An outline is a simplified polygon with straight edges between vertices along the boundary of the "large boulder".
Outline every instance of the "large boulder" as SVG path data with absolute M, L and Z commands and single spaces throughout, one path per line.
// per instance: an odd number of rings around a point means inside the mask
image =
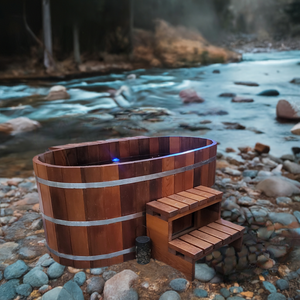
M 265 194 L 270 197 L 289 196 L 293 195 L 294 194 L 300 194 L 300 188 L 293 184 L 293 183 L 286 180 L 280 177 L 275 176 L 271 176 L 271 177 L 266 179 L 262 181 L 257 185 L 257 189 L 259 190 Z
M 117 300 L 129 290 L 132 283 L 138 278 L 137 274 L 130 270 L 123 270 L 123 271 L 117 274 L 107 281 L 106 282 L 104 288 L 104 300 Z
M 0 124 L 0 132 L 2 132 L 6 134 L 15 135 L 20 133 L 32 131 L 40 127 L 41 126 L 39 122 L 35 121 L 32 120 L 26 117 L 20 117 L 8 121 L 4 123 Z
M 49 93 L 46 98 L 46 100 L 54 100 L 69 99 L 70 97 L 70 96 L 67 91 L 67 90 L 64 86 L 58 85 L 57 86 L 53 86 L 49 91 Z
M 291 130 L 292 133 L 296 135 L 300 135 L 300 123 L 299 123 L 295 125 Z
M 286 100 L 279 100 L 276 107 L 276 113 L 278 118 L 289 119 L 295 120 L 296 119 L 300 119 L 300 112 L 296 105 L 292 104 Z

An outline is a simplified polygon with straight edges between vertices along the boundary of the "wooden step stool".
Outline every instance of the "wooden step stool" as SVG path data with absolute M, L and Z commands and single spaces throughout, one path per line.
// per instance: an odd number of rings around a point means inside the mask
M 153 258 L 160 260 L 177 269 L 186 275 L 187 279 L 194 280 L 195 274 L 195 265 L 196 261 L 223 246 L 228 244 L 234 247 L 237 251 L 241 251 L 244 227 L 235 224 L 220 218 L 221 209 L 222 192 L 203 186 L 199 186 L 146 204 L 146 213 L 147 233 L 152 241 L 152 253 Z

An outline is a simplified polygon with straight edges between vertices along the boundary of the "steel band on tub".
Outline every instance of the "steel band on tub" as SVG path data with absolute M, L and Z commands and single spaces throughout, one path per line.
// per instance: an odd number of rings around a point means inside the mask
M 110 187 L 141 182 L 156 179 L 173 175 L 194 169 L 200 167 L 204 165 L 212 162 L 216 160 L 216 156 L 198 163 L 191 165 L 171 170 L 148 175 L 140 176 L 124 179 L 100 182 L 78 183 L 73 183 L 59 182 L 51 181 L 36 177 L 36 181 L 47 186 L 52 187 L 70 189 L 78 189 L 99 188 Z
M 56 224 L 61 225 L 73 227 L 83 227 L 94 226 L 107 225 L 120 222 L 126 221 L 145 216 L 145 212 L 140 212 L 138 213 L 132 214 L 120 217 L 108 219 L 91 221 L 70 221 L 57 219 L 47 216 L 42 213 L 43 218 L 46 220 Z
M 57 251 L 50 248 L 46 242 L 46 246 L 50 252 L 59 257 L 71 260 L 80 261 L 92 261 L 104 259 L 107 259 L 122 255 L 130 253 L 135 252 L 135 247 L 130 248 L 115 252 L 107 254 L 98 255 L 90 256 L 78 256 L 61 253 L 57 252 Z

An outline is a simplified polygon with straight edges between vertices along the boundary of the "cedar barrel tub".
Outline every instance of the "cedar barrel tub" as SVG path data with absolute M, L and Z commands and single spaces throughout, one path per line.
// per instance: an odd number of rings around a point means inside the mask
M 40 209 L 42 213 L 47 244 L 48 249 L 55 261 L 61 264 L 78 268 L 97 268 L 119 263 L 135 258 L 135 237 L 145 235 L 145 207 L 147 202 L 192 188 L 199 185 L 210 186 L 214 184 L 216 161 L 216 142 L 208 139 L 192 137 L 135 137 L 122 139 L 85 143 L 54 147 L 49 151 L 34 157 L 33 162 L 40 199 Z

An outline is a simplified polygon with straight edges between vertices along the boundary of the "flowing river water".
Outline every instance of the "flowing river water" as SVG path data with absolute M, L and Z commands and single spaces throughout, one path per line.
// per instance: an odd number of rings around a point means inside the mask
M 291 134 L 290 130 L 296 122 L 288 123 L 281 123 L 276 120 L 276 105 L 279 99 L 283 99 L 300 104 L 300 85 L 289 83 L 293 78 L 300 77 L 300 51 L 251 54 L 244 54 L 242 63 L 218 64 L 194 68 L 141 70 L 58 82 L 34 81 L 23 84 L 0 85 L 0 123 L 22 116 L 41 122 L 41 127 L 34 131 L 12 135 L 0 134 L 0 177 L 32 176 L 32 156 L 43 152 L 50 146 L 63 144 L 139 135 L 159 136 L 166 135 L 182 135 L 199 136 L 213 139 L 219 142 L 218 151 L 222 152 L 228 147 L 235 148 L 247 145 L 254 146 L 257 141 L 267 144 L 271 147 L 271 154 L 278 156 L 291 152 L 291 147 L 300 146 L 300 137 Z M 66 100 L 46 101 L 45 97 L 52 85 L 62 85 L 66 87 L 71 97 Z M 131 104 L 129 108 L 120 108 L 110 96 L 108 90 L 121 88 L 127 86 L 127 98 Z M 178 93 L 185 89 L 193 89 L 205 99 L 204 103 L 183 104 Z M 220 94 L 227 92 L 254 99 L 253 103 L 233 103 L 230 98 L 219 97 Z M 277 89 L 281 95 L 271 97 L 257 96 L 261 92 L 268 89 Z M 244 130 L 228 129 L 222 122 L 236 122 L 246 127 Z M 151 112 L 140 107 L 164 108 L 170 111 L 169 115 L 160 114 L 158 110 Z M 260 85 L 256 87 L 233 84 L 237 81 L 253 81 Z M 128 74 L 136 74 L 136 80 L 127 79 Z M 221 73 L 212 73 L 217 69 Z M 212 121 L 207 123 L 202 120 Z

